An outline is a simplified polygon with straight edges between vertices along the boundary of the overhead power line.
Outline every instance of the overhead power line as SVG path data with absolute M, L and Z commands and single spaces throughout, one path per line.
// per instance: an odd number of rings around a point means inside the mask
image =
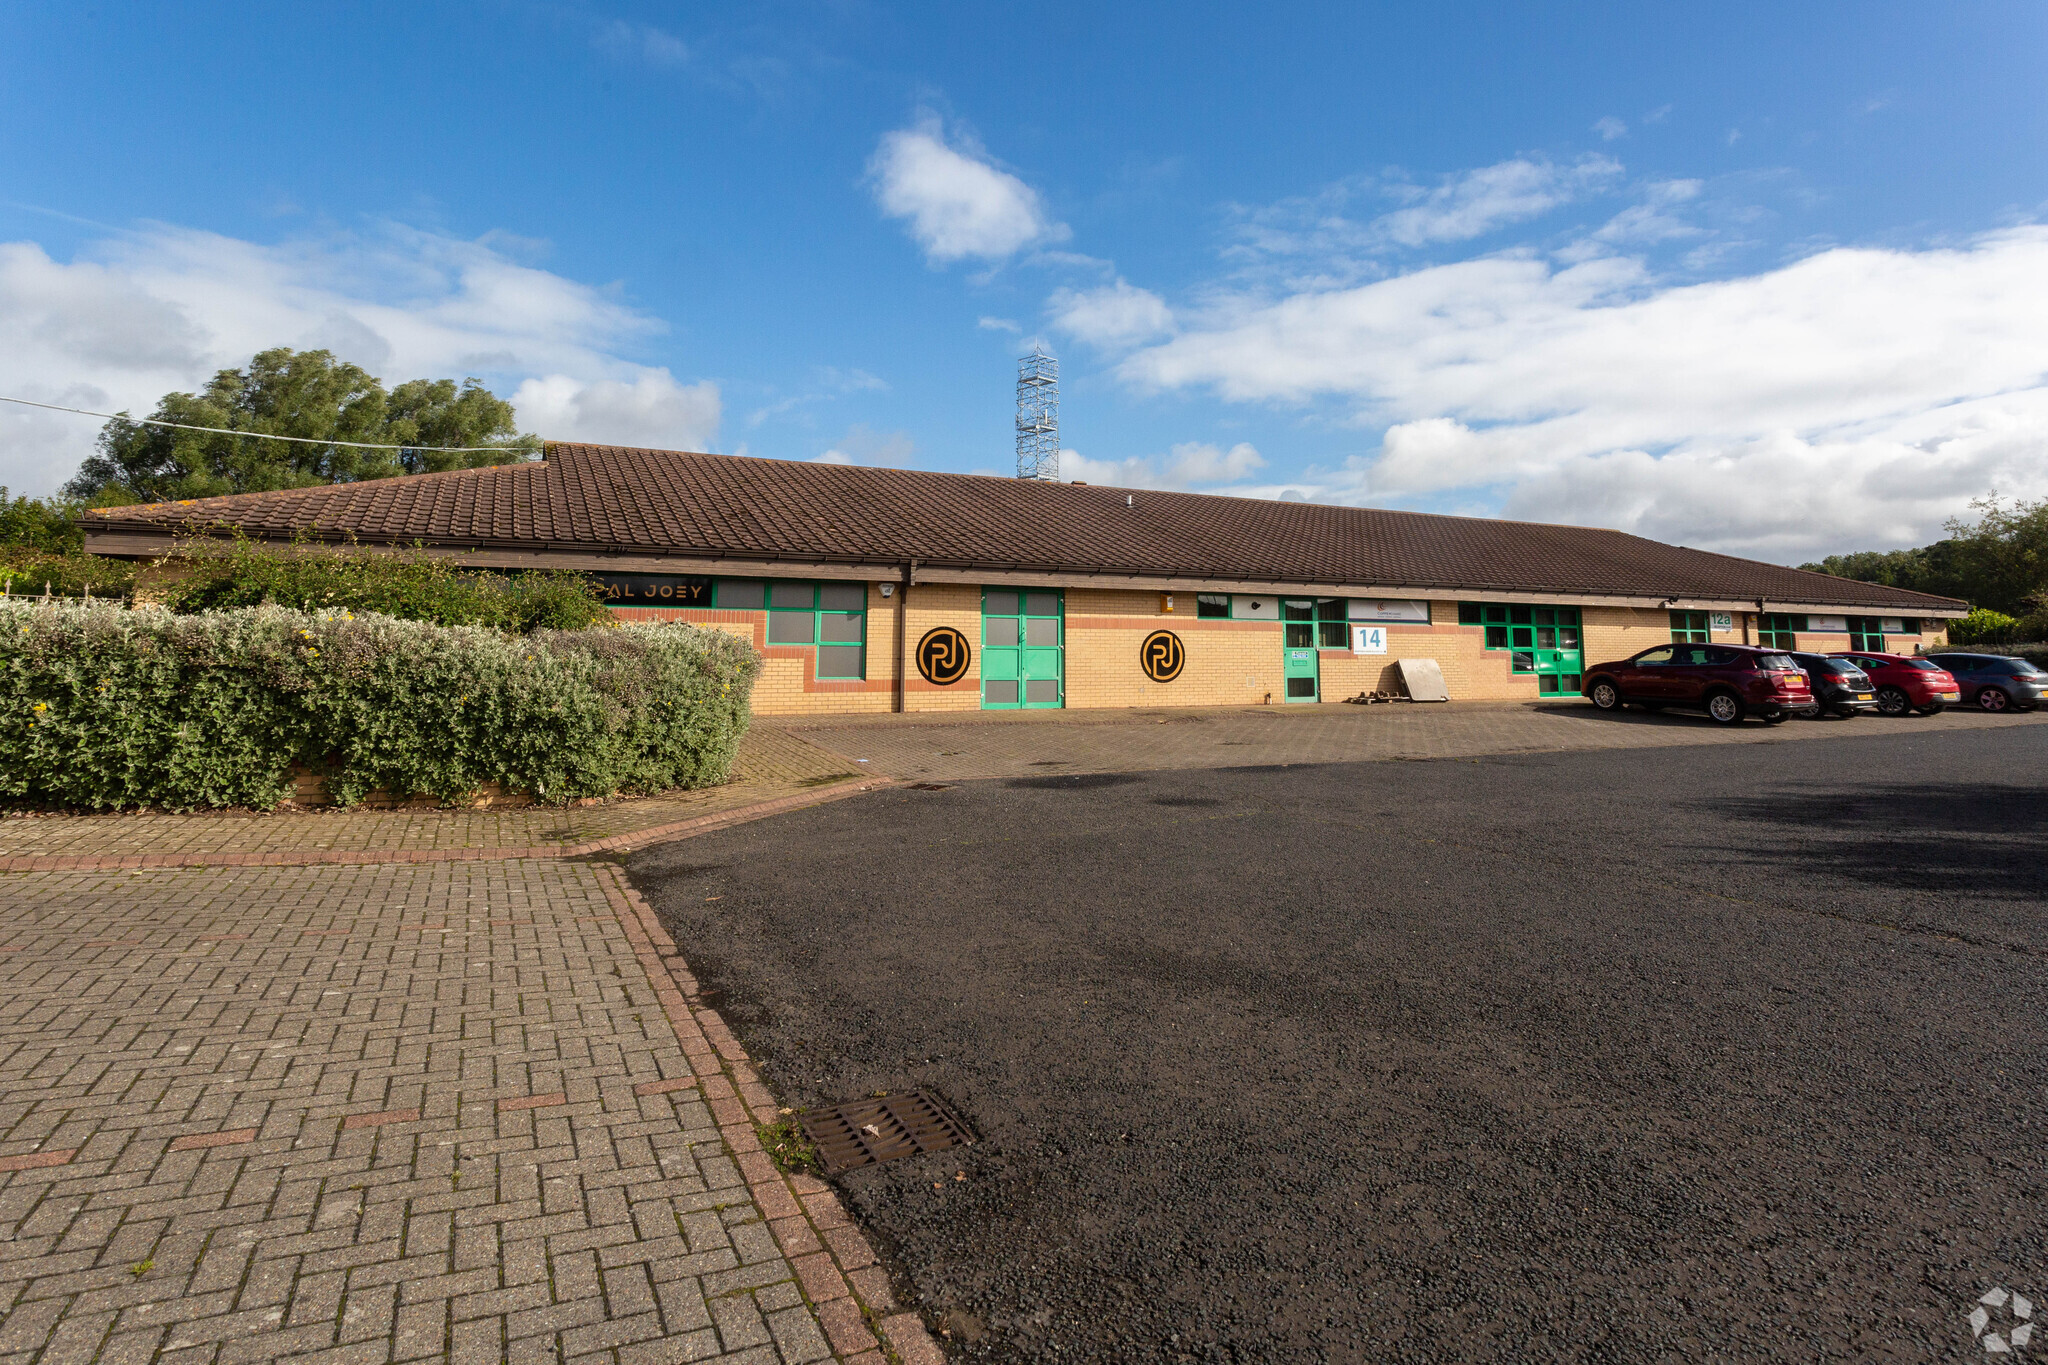
M 215 434 L 238 435 L 257 439 L 289 441 L 319 445 L 388 450 L 408 450 L 453 453 L 475 453 L 521 451 L 524 447 L 512 446 L 482 447 L 446 447 L 357 442 L 277 435 L 260 432 L 206 427 L 148 418 L 136 418 L 118 414 L 109 414 L 16 398 L 0 396 L 0 401 L 106 419 Z

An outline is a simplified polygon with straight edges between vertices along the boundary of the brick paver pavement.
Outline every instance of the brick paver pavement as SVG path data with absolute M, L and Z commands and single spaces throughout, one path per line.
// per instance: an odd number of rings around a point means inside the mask
M 510 859 L 451 863 L 0 874 L 0 1362 L 396 1361 L 647 1362 L 698 1360 L 882 1363 L 878 1332 L 912 1365 L 940 1359 L 916 1315 L 897 1311 L 885 1276 L 822 1182 L 782 1177 L 759 1149 L 752 1123 L 775 1117 L 774 1101 L 715 1012 L 694 1008 L 695 983 L 652 915 L 609 862 Z
M 1756 721 L 1725 728 L 1689 714 L 1598 713 L 1587 703 L 1453 703 L 1444 704 L 1310 705 L 1215 709 L 933 713 L 851 719 L 793 718 L 763 721 L 852 759 L 868 759 L 862 768 L 910 781 L 1062 774 L 1482 756 L 1490 754 L 1740 743 L 1800 742 L 1895 733 L 1935 734 L 1959 728 L 1994 728 L 2048 723 L 2048 713 L 1993 715 L 1958 710 L 1933 717 L 1794 720 L 1772 727 Z

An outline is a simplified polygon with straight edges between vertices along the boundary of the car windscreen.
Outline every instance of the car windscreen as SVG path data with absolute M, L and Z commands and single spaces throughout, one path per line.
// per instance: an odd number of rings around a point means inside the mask
M 2014 657 L 2010 658 L 2001 657 L 1993 662 L 1999 665 L 2009 665 L 2011 673 L 2016 676 L 2027 677 L 2039 677 L 2048 676 L 2038 667 L 2026 659 Z
M 1902 666 L 1919 671 L 1931 672 L 1946 671 L 1940 664 L 1928 659 L 1917 658 L 1902 661 Z
M 1755 656 L 1755 667 L 1761 671 L 1803 671 L 1802 666 L 1788 654 L 1765 654 Z

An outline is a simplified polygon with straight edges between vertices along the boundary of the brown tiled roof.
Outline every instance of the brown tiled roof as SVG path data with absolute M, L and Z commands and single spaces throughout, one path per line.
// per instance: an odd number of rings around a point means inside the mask
M 250 535 L 280 537 L 307 530 L 371 542 L 901 564 L 964 569 L 1153 575 L 1252 582 L 1337 584 L 1459 592 L 1548 592 L 1859 607 L 1905 612 L 1959 610 L 1964 604 L 1942 598 L 1665 544 L 1616 531 L 1407 512 L 927 472 L 558 443 L 537 463 L 107 510 L 91 514 L 88 529 L 231 525 Z

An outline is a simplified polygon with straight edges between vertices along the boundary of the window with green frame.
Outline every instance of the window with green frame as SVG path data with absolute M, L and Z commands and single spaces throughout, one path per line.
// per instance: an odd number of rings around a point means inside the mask
M 867 591 L 866 583 L 718 579 L 715 585 L 713 607 L 726 610 L 766 610 L 768 614 L 767 643 L 772 646 L 814 646 L 816 677 L 821 680 L 859 680 L 864 678 L 865 615 Z
M 1283 644 L 1288 648 L 1315 647 L 1327 649 L 1348 649 L 1350 645 L 1346 598 L 1287 599 L 1282 598 Z
M 1511 651 L 1511 671 L 1518 673 L 1539 672 L 1537 651 L 1575 651 L 1581 649 L 1579 608 L 1492 604 L 1463 602 L 1459 603 L 1459 624 L 1483 626 L 1485 649 Z M 1577 690 L 1576 673 L 1571 673 L 1571 690 Z
M 1802 615 L 1778 614 L 1761 614 L 1759 618 L 1759 644 L 1766 648 L 1790 651 L 1797 648 L 1796 634 L 1808 630 L 1806 618 Z
M 1197 594 L 1197 618 L 1214 618 L 1229 619 L 1232 614 L 1230 596 L 1221 594 Z
M 1881 618 L 1857 617 L 1847 617 L 1850 649 L 1869 652 L 1886 652 L 1886 642 Z
M 1687 643 L 1711 643 L 1709 613 L 1701 611 L 1674 611 L 1669 612 L 1671 633 L 1674 642 Z

